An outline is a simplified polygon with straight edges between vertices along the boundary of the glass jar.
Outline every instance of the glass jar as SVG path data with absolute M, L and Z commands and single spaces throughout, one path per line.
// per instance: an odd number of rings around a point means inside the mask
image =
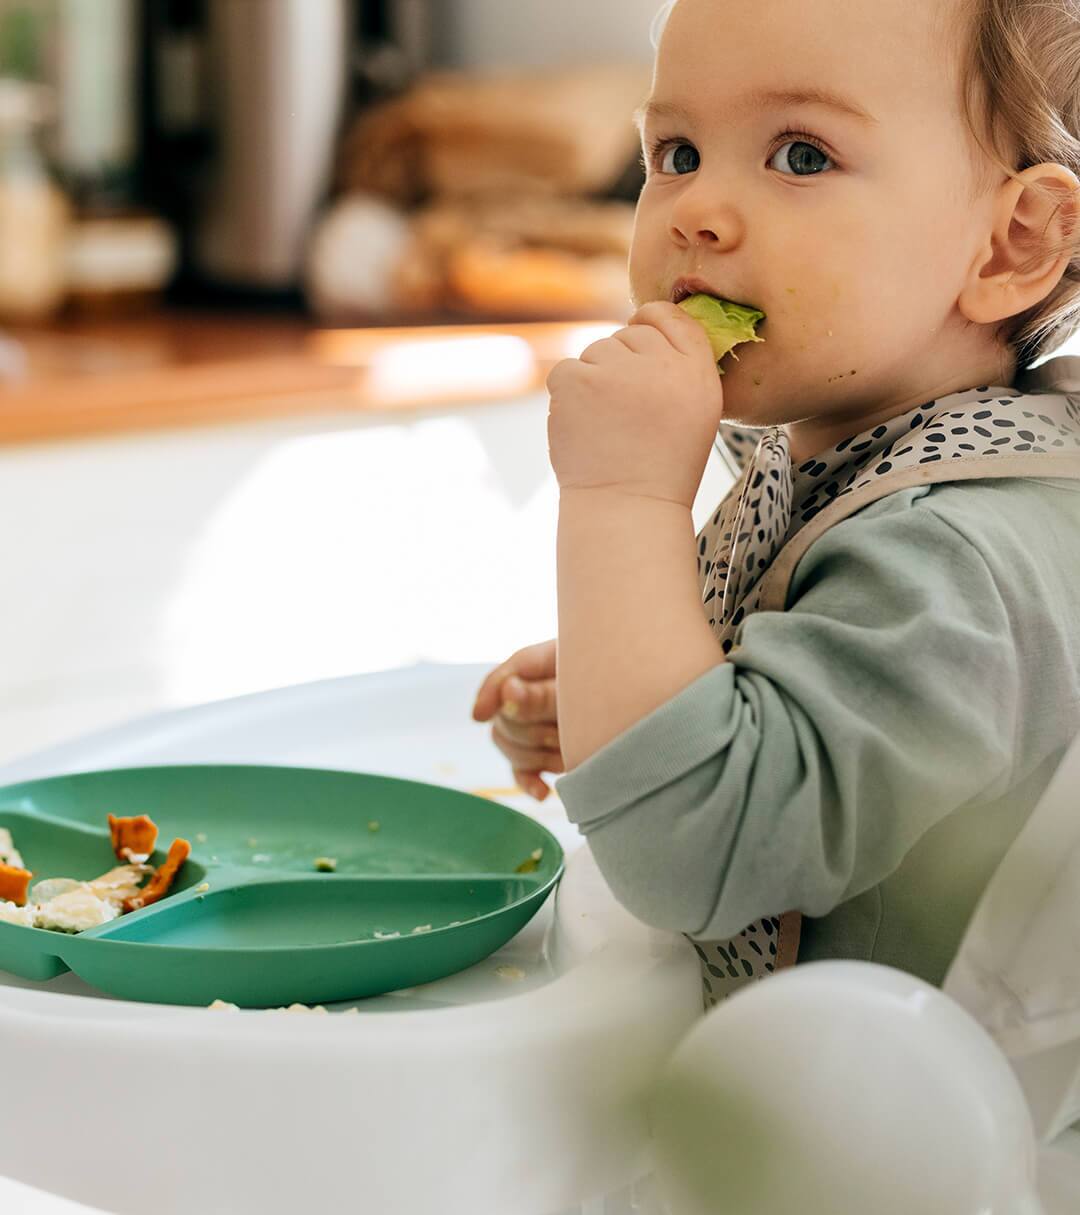
M 66 258 L 70 208 L 66 197 L 52 178 L 36 140 L 36 128 L 50 116 L 49 91 L 42 86 L 15 79 L 0 79 L 0 319 L 21 322 L 45 319 L 60 307 L 66 294 Z

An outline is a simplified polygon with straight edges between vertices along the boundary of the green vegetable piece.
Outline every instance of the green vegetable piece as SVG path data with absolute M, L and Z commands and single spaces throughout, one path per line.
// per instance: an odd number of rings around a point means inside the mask
M 543 856 L 543 849 L 537 849 L 520 865 L 515 870 L 515 874 L 529 874 L 537 871 Z
M 680 302 L 678 306 L 702 325 L 709 339 L 720 376 L 725 374 L 719 363 L 728 352 L 738 361 L 738 356 L 733 353 L 733 348 L 740 343 L 766 341 L 755 333 L 755 326 L 766 317 L 763 312 L 704 294 L 695 294 Z

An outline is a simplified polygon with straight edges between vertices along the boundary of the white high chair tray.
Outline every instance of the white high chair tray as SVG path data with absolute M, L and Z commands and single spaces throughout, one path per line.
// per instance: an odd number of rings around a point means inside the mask
M 513 941 L 483 963 L 438 982 L 359 1003 L 360 1016 L 340 1016 L 349 1005 L 331 1006 L 328 1016 L 202 1010 L 124 1002 L 101 995 L 68 973 L 43 986 L 0 973 L 0 1047 L 5 1091 L 19 1096 L 0 1105 L 0 1174 L 121 1215 L 143 1215 L 149 1196 L 160 1215 L 192 1211 L 292 1213 L 330 1205 L 391 1215 L 554 1215 L 608 1195 L 605 1215 L 644 1210 L 648 1135 L 641 1094 L 701 1010 L 697 959 L 683 940 L 642 926 L 615 903 L 554 796 L 542 805 L 520 795 L 506 800 L 553 830 L 568 854 L 567 872 L 556 895 Z M 30 757 L 0 769 L 0 784 L 89 769 L 187 762 L 285 763 L 381 773 L 475 790 L 509 785 L 508 765 L 469 713 L 486 665 L 426 666 L 302 685 L 149 717 Z

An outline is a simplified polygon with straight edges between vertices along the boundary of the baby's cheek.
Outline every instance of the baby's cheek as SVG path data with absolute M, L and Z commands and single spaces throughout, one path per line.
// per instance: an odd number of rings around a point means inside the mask
M 815 287 L 788 286 L 784 288 L 780 306 L 774 314 L 778 333 L 782 332 L 785 345 L 794 353 L 810 351 L 825 351 L 835 339 L 849 313 L 843 301 L 844 294 L 840 282 L 829 280 Z

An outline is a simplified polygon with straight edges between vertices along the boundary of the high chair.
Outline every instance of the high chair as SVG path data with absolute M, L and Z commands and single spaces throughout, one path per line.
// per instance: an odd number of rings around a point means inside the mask
M 741 991 L 711 1012 L 680 1044 L 658 1087 L 653 1113 L 660 1191 L 677 1215 L 731 1210 L 750 1215 L 1073 1215 L 1080 1213 L 1080 738 L 1063 759 L 1036 810 L 995 874 L 967 931 L 941 991 L 895 969 L 862 963 L 826 962 L 799 967 Z
M 0 771 L 0 784 L 86 769 L 180 762 L 291 763 L 379 772 L 488 792 L 539 818 L 558 835 L 569 857 L 561 888 L 531 924 L 487 963 L 421 988 L 365 1002 L 362 1017 L 283 1017 L 134 1004 L 102 998 L 70 975 L 41 986 L 0 974 L 0 1052 L 5 1090 L 19 1099 L 0 1103 L 0 1208 L 30 1215 L 76 1215 L 52 1193 L 112 1215 L 142 1215 L 150 1194 L 157 1215 L 201 1210 L 269 1215 L 329 1205 L 385 1215 L 698 1215 L 1077 1215 L 1080 1204 L 1080 1090 L 1080 885 L 1079 742 L 1069 755 L 984 896 L 942 991 L 885 966 L 835 962 L 804 965 L 746 989 L 704 1016 L 697 957 L 684 939 L 642 926 L 619 906 L 553 798 L 541 806 L 504 788 L 504 762 L 468 711 L 486 666 L 427 666 L 327 681 L 157 715 L 29 757 Z M 517 987 L 494 976 L 500 961 L 526 974 Z

